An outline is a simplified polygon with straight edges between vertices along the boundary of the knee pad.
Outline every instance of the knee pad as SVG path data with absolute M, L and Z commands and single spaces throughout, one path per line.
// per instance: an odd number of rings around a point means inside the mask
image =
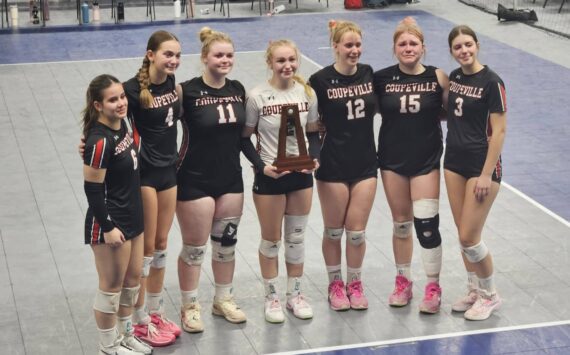
M 109 292 L 98 289 L 96 294 L 94 304 L 92 308 L 103 313 L 112 314 L 116 314 L 119 308 L 119 303 L 121 295 L 121 292 Z
M 351 231 L 347 230 L 346 233 L 347 237 L 347 241 L 351 244 L 355 246 L 358 246 L 365 242 L 365 231 Z
M 121 291 L 119 304 L 126 307 L 130 307 L 134 306 L 138 298 L 140 288 L 140 284 L 138 286 L 130 288 L 123 287 Z
M 213 222 L 211 233 L 212 255 L 213 260 L 220 262 L 229 262 L 235 260 L 235 245 L 237 242 L 237 229 L 240 221 L 240 217 L 230 217 L 228 218 L 218 219 Z
M 145 278 L 148 277 L 150 271 L 150 267 L 152 263 L 153 259 L 153 257 L 148 256 L 144 256 L 143 259 L 143 263 L 141 277 Z
M 184 244 L 180 253 L 179 256 L 187 265 L 192 266 L 198 266 L 202 264 L 204 260 L 205 254 L 207 249 L 207 245 L 197 246 L 190 245 Z
M 270 259 L 273 259 L 277 257 L 279 253 L 279 250 L 281 245 L 281 241 L 278 241 L 274 242 L 261 239 L 259 247 L 259 252 L 264 256 Z
M 441 272 L 442 260 L 442 249 L 441 245 L 434 248 L 422 248 L 421 251 L 422 260 L 424 267 L 425 271 L 428 276 L 437 275 Z
M 329 238 L 331 240 L 340 240 L 342 237 L 344 230 L 344 228 L 333 228 L 325 227 L 324 232 L 324 236 L 325 238 Z
M 414 218 L 414 224 L 417 237 L 421 246 L 426 249 L 432 249 L 441 245 L 441 236 L 439 230 L 439 216 L 438 212 L 439 206 L 439 199 L 421 199 L 413 202 Z
M 299 216 L 285 215 L 284 220 L 284 225 L 285 255 L 285 259 L 288 264 L 300 264 L 304 263 L 305 249 L 304 241 L 305 237 L 305 232 L 308 220 L 308 215 Z
M 480 241 L 479 243 L 473 246 L 469 247 L 467 247 L 461 246 L 462 251 L 465 256 L 469 262 L 473 263 L 477 263 L 484 259 L 488 254 L 489 253 L 488 249 L 486 245 L 483 241 Z
M 413 222 L 412 221 L 408 221 L 402 222 L 393 221 L 393 234 L 398 238 L 404 239 L 408 238 L 411 234 Z
M 151 265 L 152 267 L 157 269 L 161 269 L 165 268 L 166 264 L 166 260 L 167 252 L 166 250 L 155 250 L 153 256 L 152 262 Z

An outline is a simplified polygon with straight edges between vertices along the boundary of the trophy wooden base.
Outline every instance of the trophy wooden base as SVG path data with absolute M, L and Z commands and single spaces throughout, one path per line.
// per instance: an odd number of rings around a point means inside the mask
M 286 171 L 301 171 L 305 169 L 314 169 L 315 165 L 314 161 L 308 156 L 297 156 L 293 157 L 288 157 L 275 160 L 273 164 L 277 169 L 275 170 L 279 173 Z

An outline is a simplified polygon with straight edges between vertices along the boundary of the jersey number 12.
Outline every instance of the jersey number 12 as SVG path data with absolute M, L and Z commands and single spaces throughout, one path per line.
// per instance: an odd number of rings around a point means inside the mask
M 353 101 L 351 100 L 347 101 L 346 105 L 348 109 L 348 113 L 347 118 L 349 120 L 361 118 L 365 117 L 365 104 L 364 99 L 360 98 Z

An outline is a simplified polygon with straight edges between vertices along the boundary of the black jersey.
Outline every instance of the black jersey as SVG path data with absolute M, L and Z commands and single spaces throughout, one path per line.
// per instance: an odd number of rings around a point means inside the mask
M 115 226 L 120 229 L 127 240 L 141 234 L 144 228 L 140 185 L 138 148 L 140 142 L 138 132 L 132 127 L 130 119 L 126 118 L 121 121 L 121 126 L 119 130 L 114 130 L 98 122 L 87 133 L 84 157 L 84 164 L 97 169 L 107 169 L 104 182 L 106 191 L 106 203 L 108 212 Z M 97 244 L 103 242 L 103 234 L 89 207 L 86 217 L 86 243 Z
M 436 68 L 432 66 L 425 66 L 425 71 L 417 75 L 410 75 L 402 72 L 397 64 L 374 73 L 374 87 L 378 100 L 382 123 L 379 135 L 378 157 L 380 168 L 384 170 L 390 170 L 405 176 L 413 176 L 422 175 L 438 168 L 443 150 L 441 124 L 438 116 L 442 106 L 442 94 L 443 90 L 439 83 L 436 73 Z
M 123 86 L 128 99 L 128 115 L 133 119 L 142 138 L 141 157 L 143 167 L 165 167 L 174 165 L 178 159 L 176 142 L 177 136 L 177 132 L 176 121 L 180 113 L 179 100 L 175 86 L 175 78 L 168 75 L 166 81 L 158 85 L 150 84 L 149 89 L 153 98 L 153 104 L 149 109 L 142 108 L 139 100 L 140 94 L 140 85 L 136 77 L 125 82 Z
M 232 185 L 237 179 L 241 179 L 240 148 L 241 133 L 245 122 L 245 90 L 242 84 L 235 80 L 226 79 L 225 85 L 219 89 L 213 88 L 205 84 L 201 76 L 182 83 L 184 116 L 183 122 L 184 134 L 182 145 L 180 151 L 180 165 L 178 173 L 178 185 L 187 184 L 202 186 L 216 186 L 220 187 Z
M 321 150 L 320 161 L 320 166 L 316 173 L 316 179 L 326 181 L 353 181 L 377 176 L 377 163 L 373 127 L 373 119 L 376 109 L 376 100 L 373 89 L 373 71 L 369 65 L 358 64 L 356 74 L 347 76 L 337 72 L 332 65 L 324 68 L 311 76 L 309 80 L 310 84 L 316 92 L 319 110 L 322 122 L 326 128 L 326 132 Z
M 448 103 L 447 123 L 448 131 L 446 141 L 448 150 L 482 152 L 486 153 L 488 149 L 488 139 L 490 132 L 489 118 L 491 113 L 506 112 L 506 98 L 504 84 L 500 77 L 486 66 L 480 71 L 471 75 L 465 75 L 459 67 L 450 73 L 450 89 Z

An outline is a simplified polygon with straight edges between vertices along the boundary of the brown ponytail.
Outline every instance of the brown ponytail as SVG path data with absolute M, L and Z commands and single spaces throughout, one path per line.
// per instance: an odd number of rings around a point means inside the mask
M 98 102 L 102 103 L 104 98 L 103 95 L 103 91 L 115 83 L 121 83 L 118 79 L 113 76 L 107 74 L 103 74 L 94 78 L 90 83 L 86 93 L 86 105 L 82 112 L 83 135 L 86 137 L 88 132 L 93 126 L 98 119 L 100 114 L 98 110 L 95 107 L 94 103 Z

